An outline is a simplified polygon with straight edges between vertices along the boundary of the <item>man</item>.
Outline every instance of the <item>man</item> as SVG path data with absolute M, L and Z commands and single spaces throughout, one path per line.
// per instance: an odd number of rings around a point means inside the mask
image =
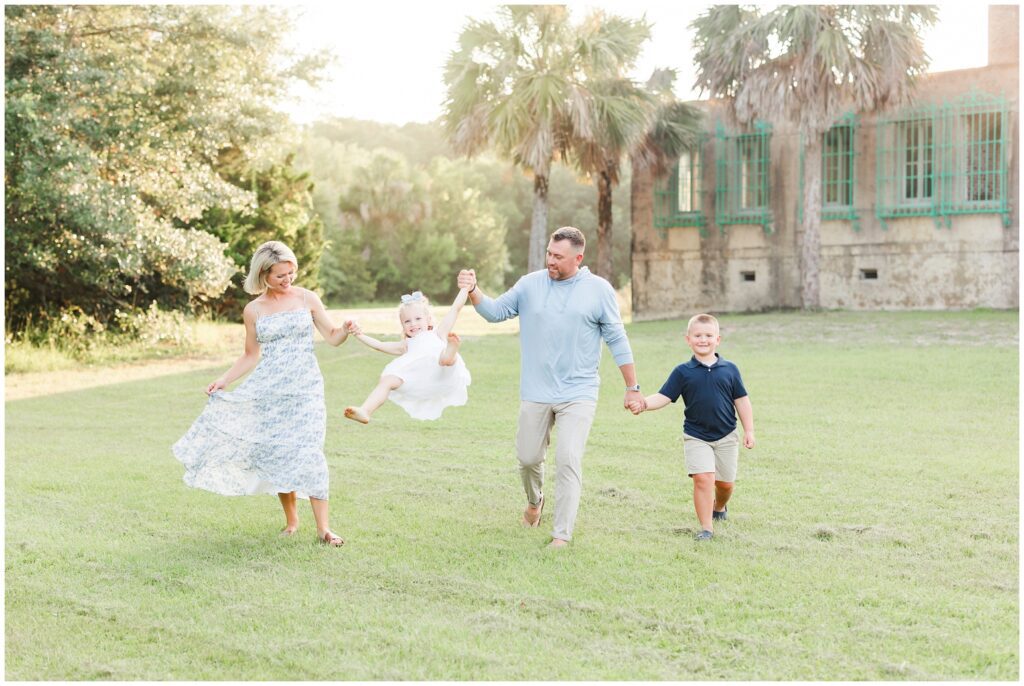
M 561 548 L 569 543 L 578 509 L 582 483 L 582 459 L 596 407 L 599 387 L 600 342 L 603 337 L 622 373 L 626 388 L 624 407 L 644 407 L 644 397 L 637 382 L 632 353 L 612 287 L 606 280 L 591 273 L 587 267 L 581 267 L 585 246 L 584 234 L 575 227 L 562 227 L 552 234 L 547 248 L 546 268 L 521 277 L 511 289 L 494 299 L 485 296 L 476 283 L 475 270 L 462 270 L 458 277 L 458 287 L 470 289 L 469 296 L 478 313 L 492 323 L 518 316 L 520 320 L 521 370 L 521 403 L 515 444 L 528 503 L 523 515 L 523 525 L 538 527 L 544 504 L 543 484 L 545 455 L 552 426 L 557 430 L 556 467 L 557 497 L 551 547 Z

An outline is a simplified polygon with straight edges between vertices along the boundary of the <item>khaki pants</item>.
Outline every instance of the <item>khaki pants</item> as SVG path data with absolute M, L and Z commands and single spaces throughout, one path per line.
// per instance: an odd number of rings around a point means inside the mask
M 543 495 L 544 463 L 552 426 L 556 427 L 556 479 L 557 499 L 554 505 L 554 526 L 552 537 L 566 541 L 570 540 L 578 509 L 582 486 L 582 461 L 587 439 L 596 409 L 596 401 L 577 401 L 554 404 L 547 404 L 521 401 L 516 445 L 523 485 L 529 503 L 535 506 L 539 504 Z

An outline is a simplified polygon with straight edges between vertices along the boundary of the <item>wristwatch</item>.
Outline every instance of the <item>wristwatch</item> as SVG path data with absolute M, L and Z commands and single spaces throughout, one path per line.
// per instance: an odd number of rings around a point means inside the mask
M 632 391 L 640 391 L 640 384 L 633 384 L 635 385 L 625 387 L 627 392 Z

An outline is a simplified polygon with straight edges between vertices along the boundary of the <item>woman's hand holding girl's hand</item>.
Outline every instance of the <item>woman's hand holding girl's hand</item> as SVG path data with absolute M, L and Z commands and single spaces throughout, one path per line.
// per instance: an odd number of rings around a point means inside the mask
M 345 328 L 348 334 L 353 335 L 358 335 L 362 333 L 361 329 L 358 324 L 357 320 L 346 320 L 345 324 Z
M 226 389 L 227 383 L 221 378 L 219 378 L 207 386 L 206 393 L 211 396 L 215 391 Z

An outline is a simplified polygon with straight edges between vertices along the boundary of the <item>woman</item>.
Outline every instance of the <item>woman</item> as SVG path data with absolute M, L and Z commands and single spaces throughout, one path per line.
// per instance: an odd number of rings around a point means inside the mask
M 172 447 L 175 457 L 185 465 L 184 483 L 223 495 L 278 494 L 287 521 L 281 535 L 293 535 L 299 527 L 296 498 L 309 498 L 320 543 L 337 547 L 345 541 L 330 530 L 328 519 L 328 471 L 323 451 L 326 422 L 323 379 L 313 351 L 313 326 L 335 347 L 347 340 L 346 326 L 334 327 L 318 295 L 293 284 L 298 267 L 294 253 L 280 241 L 270 241 L 260 246 L 255 253 L 243 288 L 256 297 L 242 311 L 246 334 L 244 352 L 227 372 L 210 384 L 205 391 L 210 396 L 207 406 L 186 434 Z M 252 370 L 252 374 L 235 390 L 229 393 L 225 387 Z

